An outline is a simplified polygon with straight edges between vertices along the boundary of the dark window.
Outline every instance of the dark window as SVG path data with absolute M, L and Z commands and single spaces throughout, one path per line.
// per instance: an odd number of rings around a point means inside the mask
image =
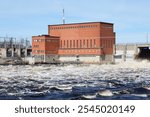
M 62 48 L 62 39 L 60 42 L 60 48 Z
M 82 48 L 82 40 L 80 40 L 80 48 Z
M 94 38 L 94 47 L 96 47 L 96 40 Z
M 70 48 L 72 48 L 72 40 L 70 40 Z
M 88 45 L 89 41 L 87 39 L 87 49 L 89 45 L 89 43 Z
M 90 48 L 92 48 L 92 38 L 90 41 Z
M 64 49 L 66 45 L 66 41 L 64 39 Z
M 86 47 L 85 42 L 85 40 L 83 40 L 83 44 L 84 48 Z
M 69 41 L 67 39 L 67 48 L 69 48 Z
M 75 48 L 75 40 L 73 40 L 73 48 Z
M 34 48 L 39 48 L 39 45 L 34 45 Z

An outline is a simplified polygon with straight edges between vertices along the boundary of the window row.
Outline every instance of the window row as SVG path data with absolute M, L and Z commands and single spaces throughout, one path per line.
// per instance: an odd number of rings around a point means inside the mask
M 65 26 L 61 27 L 63 26 L 59 27 L 51 27 L 50 30 L 61 29 L 69 29 L 82 28 L 94 28 L 98 26 L 96 25 L 83 25 L 81 26 L 71 26 L 63 27 Z
M 46 39 L 46 42 L 59 42 L 59 40 L 56 40 Z
M 64 53 L 95 53 L 100 52 L 100 50 L 64 50 Z
M 113 48 L 113 41 L 111 40 L 102 40 L 102 44 L 103 48 Z
M 34 39 L 33 42 L 46 42 L 44 41 L 49 42 L 58 42 L 59 40 L 46 39 Z
M 34 39 L 33 42 L 44 42 L 46 40 L 42 39 Z
M 36 48 L 39 48 L 39 45 L 35 45 L 32 47 Z
M 96 40 L 97 39 L 91 39 L 87 40 L 61 40 L 60 43 L 60 48 L 96 48 L 97 47 Z
M 32 52 L 37 53 L 46 53 L 44 52 L 48 53 L 52 53 L 57 52 L 57 50 L 53 50 L 49 51 L 45 50 L 35 50 Z
M 45 51 L 43 50 L 35 50 L 32 52 L 37 53 L 45 53 Z

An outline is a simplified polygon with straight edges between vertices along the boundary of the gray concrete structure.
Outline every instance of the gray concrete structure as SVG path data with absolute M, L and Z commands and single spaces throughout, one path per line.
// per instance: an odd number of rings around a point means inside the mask
M 28 41 L 26 40 L 25 42 L 21 40 L 20 42 L 16 42 L 16 39 L 11 37 L 1 37 L 1 41 L 3 38 L 3 40 L 5 40 L 0 42 L 0 57 L 1 61 L 0 64 L 5 63 L 7 63 L 9 61 L 15 61 L 26 62 L 24 58 L 27 57 L 31 57 L 32 55 L 32 50 L 31 45 L 27 44 Z
M 88 63 L 99 63 L 97 64 L 106 63 L 110 63 L 114 61 L 112 61 L 113 55 L 100 55 L 102 56 L 98 55 L 100 56 L 96 55 L 77 55 L 79 56 L 75 55 L 73 56 L 60 56 L 59 59 L 61 62 L 73 62 L 71 63 L 75 62 Z
M 115 51 L 114 56 L 115 62 L 130 61 L 136 59 L 144 58 L 144 56 L 146 56 L 145 58 L 149 59 L 150 57 L 150 56 L 147 55 L 150 54 L 149 48 L 150 46 L 150 44 L 118 44 L 116 45 L 115 46 Z M 144 48 L 144 51 L 141 50 Z

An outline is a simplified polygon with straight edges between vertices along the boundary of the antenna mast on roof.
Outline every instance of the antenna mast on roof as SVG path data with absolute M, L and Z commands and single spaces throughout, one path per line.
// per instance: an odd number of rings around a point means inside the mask
M 65 11 L 63 7 L 63 24 L 65 24 Z

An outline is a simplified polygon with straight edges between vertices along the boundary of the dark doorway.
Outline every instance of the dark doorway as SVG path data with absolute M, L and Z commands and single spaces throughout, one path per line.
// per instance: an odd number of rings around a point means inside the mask
M 146 59 L 150 60 L 150 47 L 139 47 L 140 50 L 138 56 L 137 54 L 137 59 Z

